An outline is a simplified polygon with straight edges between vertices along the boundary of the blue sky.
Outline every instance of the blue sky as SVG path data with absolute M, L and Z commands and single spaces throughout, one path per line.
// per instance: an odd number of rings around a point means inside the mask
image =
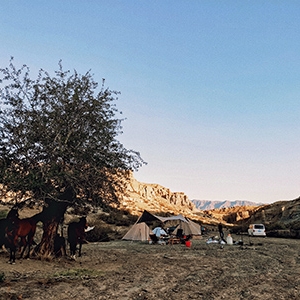
M 0 67 L 8 66 L 10 56 L 14 56 L 16 65 L 27 64 L 33 72 L 41 68 L 51 71 L 56 70 L 61 58 L 65 68 L 84 73 L 91 69 L 95 79 L 100 82 L 104 77 L 107 87 L 122 92 L 116 105 L 127 119 L 124 123 L 124 134 L 119 138 L 125 147 L 139 151 L 148 164 L 135 173 L 135 177 L 142 182 L 160 184 L 174 191 L 185 192 L 190 199 L 223 200 L 245 200 L 268 203 L 280 200 L 296 199 L 300 193 L 300 117 L 300 3 L 296 1 L 220 1 L 208 0 L 196 1 L 172 0 L 142 1 L 134 0 L 46 1 L 0 0 Z

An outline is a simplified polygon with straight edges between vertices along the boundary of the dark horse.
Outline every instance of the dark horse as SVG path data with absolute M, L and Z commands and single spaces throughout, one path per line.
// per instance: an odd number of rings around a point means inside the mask
M 0 248 L 1 246 L 4 250 L 5 248 L 3 247 L 7 247 L 6 230 L 6 229 L 8 225 L 8 221 L 5 217 L 4 219 L 0 219 Z
M 13 207 L 8 214 L 6 218 L 8 222 L 6 228 L 6 235 L 8 243 L 8 247 L 10 248 L 10 257 L 9 262 L 14 264 L 16 251 L 19 241 L 20 237 L 20 244 L 23 248 L 19 257 L 22 258 L 27 247 L 28 247 L 28 252 L 25 258 L 29 258 L 30 254 L 31 247 L 33 243 L 33 238 L 35 234 L 37 222 L 40 221 L 39 214 L 33 216 L 29 218 L 20 219 L 19 217 L 18 208 Z
M 79 221 L 80 222 L 73 222 L 69 224 L 67 232 L 68 234 L 68 241 L 70 245 L 70 254 L 73 259 L 75 259 L 76 249 L 76 248 L 79 243 L 79 257 L 81 256 L 81 252 L 82 244 L 87 243 L 86 239 L 85 238 L 85 229 L 88 227 L 86 217 L 81 217 Z

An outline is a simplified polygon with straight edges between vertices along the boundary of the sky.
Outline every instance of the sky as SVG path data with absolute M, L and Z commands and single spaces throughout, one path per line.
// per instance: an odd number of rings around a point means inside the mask
M 118 138 L 127 149 L 138 151 L 147 164 L 134 173 L 136 179 L 145 183 L 157 183 L 175 192 L 184 192 L 190 199 L 207 200 L 244 200 L 266 203 L 297 198 L 300 194 L 300 7 L 299 1 L 269 1 L 253 0 L 249 1 L 183 0 L 109 0 L 63 0 L 31 0 L 0 0 L 0 67 L 6 67 L 12 55 L 17 66 L 27 64 L 33 73 L 41 68 L 51 72 L 58 69 L 58 63 L 61 59 L 65 69 L 75 70 L 82 74 L 90 70 L 97 82 L 101 83 L 103 77 L 107 88 L 121 92 L 116 105 L 126 119 L 123 123 L 123 134 Z

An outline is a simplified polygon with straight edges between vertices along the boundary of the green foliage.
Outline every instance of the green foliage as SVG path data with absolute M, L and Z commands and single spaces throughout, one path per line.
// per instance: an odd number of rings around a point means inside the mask
M 238 234 L 248 232 L 248 228 L 249 226 L 245 224 L 244 225 L 240 225 L 234 226 L 231 228 L 230 227 L 230 232 L 234 234 Z
M 5 273 L 4 272 L 0 272 L 0 283 L 3 283 L 5 280 Z
M 300 221 L 296 221 L 291 224 L 291 229 L 296 230 L 300 230 Z
M 25 65 L 19 69 L 15 67 L 11 58 L 9 66 L 0 70 L 0 128 L 0 182 L 6 185 L 10 190 L 24 192 L 31 191 L 36 198 L 44 198 L 50 195 L 52 199 L 74 200 L 74 195 L 80 195 L 80 200 L 86 201 L 103 202 L 117 201 L 116 191 L 123 188 L 123 178 L 128 170 L 137 169 L 144 163 L 137 151 L 128 150 L 117 140 L 117 136 L 122 133 L 122 119 L 118 117 L 119 113 L 114 103 L 117 99 L 118 92 L 110 90 L 104 86 L 104 79 L 99 90 L 90 72 L 81 75 L 76 72 L 64 71 L 60 61 L 59 68 L 53 77 L 45 70 L 40 70 L 36 79 L 31 79 L 29 68 Z
M 101 221 L 97 221 L 93 223 L 94 229 L 86 233 L 86 237 L 89 242 L 106 242 L 110 241 L 110 239 L 109 235 L 112 234 L 113 234 L 113 230 L 109 227 L 104 225 Z
M 133 224 L 137 219 L 137 217 L 136 216 L 128 215 L 124 215 L 124 212 L 115 210 L 115 211 L 110 212 L 108 215 L 106 214 L 101 215 L 101 220 L 108 224 L 113 224 L 117 226 L 129 226 Z
M 6 210 L 0 210 L 0 219 L 6 218 L 8 211 Z
M 289 229 L 287 228 L 289 227 L 284 224 L 279 222 L 278 222 L 274 223 L 273 223 L 266 225 L 266 231 L 279 230 Z

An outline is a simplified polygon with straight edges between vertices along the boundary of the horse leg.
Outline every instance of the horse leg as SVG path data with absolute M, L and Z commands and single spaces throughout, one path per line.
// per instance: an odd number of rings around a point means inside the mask
M 14 264 L 15 264 L 16 248 L 16 246 L 13 241 L 12 244 L 11 242 L 9 246 L 10 250 L 10 255 L 9 262 L 7 263 Z
M 79 242 L 79 252 L 78 256 L 81 257 L 81 254 L 82 244 L 83 243 Z
M 71 259 L 72 257 L 75 261 L 76 257 L 75 259 L 76 249 L 76 243 L 72 242 L 70 242 L 70 253 Z
M 15 251 L 16 253 L 15 248 L 14 250 L 12 245 L 10 249 L 10 254 L 9 263 L 11 264 L 15 264 Z
M 27 238 L 27 242 L 28 252 L 26 256 L 24 257 L 26 258 L 30 258 L 30 255 L 31 247 L 33 243 L 34 232 L 33 234 L 31 233 L 30 233 Z
M 23 248 L 20 255 L 20 258 L 22 258 L 24 254 L 27 247 L 28 242 L 27 241 L 25 237 L 22 237 L 21 240 L 21 246 L 23 246 Z

